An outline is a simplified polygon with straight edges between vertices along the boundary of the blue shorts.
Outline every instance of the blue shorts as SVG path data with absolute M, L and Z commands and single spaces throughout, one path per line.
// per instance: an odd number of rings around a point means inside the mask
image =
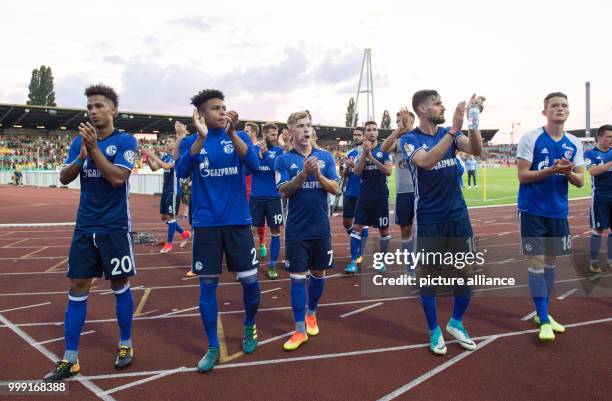
M 242 226 L 231 226 L 208 228 L 193 228 L 192 270 L 195 274 L 202 275 L 218 275 L 222 273 L 222 266 L 223 256 L 225 255 L 228 271 L 239 272 L 247 271 L 258 268 L 258 260 L 250 224 Z
M 266 225 L 269 227 L 278 227 L 283 225 L 283 212 L 281 200 L 280 198 L 265 197 L 251 197 L 249 202 L 250 204 L 250 211 L 252 219 L 252 226 L 261 227 Z
M 323 270 L 333 268 L 333 252 L 330 236 L 329 238 L 305 240 L 285 240 L 286 254 L 285 268 L 292 273 L 304 273 L 310 270 Z
M 521 239 L 521 254 L 526 255 L 549 255 L 554 256 L 567 255 L 571 253 L 571 236 L 567 218 L 554 218 L 538 216 L 524 212 L 519 212 L 519 220 Z
M 67 276 L 71 279 L 88 279 L 96 277 L 101 277 L 104 272 L 105 280 L 112 280 L 132 276 L 136 274 L 136 268 L 131 238 L 129 233 L 115 234 L 103 234 L 81 233 L 74 232 L 69 252 Z
M 342 217 L 345 218 L 353 219 L 355 215 L 355 210 L 358 198 L 359 197 L 353 196 L 343 196 L 343 210 Z
M 416 224 L 414 229 L 415 243 L 415 252 L 436 252 L 467 253 L 476 253 L 473 231 L 469 217 L 470 216 L 466 215 L 459 219 L 440 223 L 424 224 Z
M 355 224 L 363 226 L 367 226 L 379 228 L 389 228 L 389 197 L 359 197 L 356 206 L 354 221 Z
M 165 214 L 174 216 L 178 214 L 178 212 L 180 205 L 181 198 L 180 193 L 176 192 L 165 192 L 161 194 L 160 207 L 160 214 Z
M 593 199 L 592 202 L 590 212 L 590 224 L 592 229 L 599 230 L 605 229 L 612 228 L 612 201 L 602 200 Z
M 400 193 L 396 194 L 395 217 L 395 224 L 402 226 L 410 226 L 413 224 L 414 214 L 414 204 L 415 196 L 414 192 L 409 192 L 405 193 Z

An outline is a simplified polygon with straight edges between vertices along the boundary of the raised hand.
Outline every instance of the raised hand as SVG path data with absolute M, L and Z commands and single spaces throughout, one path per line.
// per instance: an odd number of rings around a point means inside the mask
M 565 175 L 570 174 L 573 170 L 575 164 L 566 159 L 561 159 L 563 160 L 558 161 L 558 172 Z
M 78 129 L 87 152 L 90 153 L 94 151 L 97 147 L 97 135 L 93 126 L 89 121 L 85 123 L 80 123 Z
M 369 141 L 365 141 L 362 146 L 363 146 L 363 157 L 371 157 L 371 151 L 373 146 L 372 145 Z
M 226 132 L 228 136 L 232 136 L 235 132 L 235 127 L 238 125 L 239 119 L 238 113 L 235 111 L 228 111 L 227 114 L 227 121 Z
M 304 164 L 304 171 L 310 176 L 318 177 L 320 175 L 320 171 L 319 167 L 318 160 L 316 157 L 312 156 L 307 158 Z
M 472 105 L 478 105 L 480 112 L 481 114 L 484 108 L 484 102 L 487 98 L 483 96 L 476 96 L 476 94 L 473 94 L 470 99 L 468 103 L 467 109 L 471 108 Z
M 262 154 L 266 152 L 267 152 L 268 149 L 265 140 L 261 140 L 255 145 L 258 146 L 261 151 Z
M 83 140 L 82 139 L 81 144 L 80 151 L 78 157 L 79 159 L 84 160 L 86 159 L 88 154 L 87 150 L 85 146 L 85 141 Z
M 198 108 L 194 108 L 193 117 L 193 124 L 197 131 L 199 136 L 205 139 L 207 137 L 208 129 L 203 116 L 202 117 L 197 109 Z
M 181 122 L 177 120 L 174 125 L 176 134 L 177 136 L 177 141 L 178 141 L 182 140 L 186 135 L 187 137 L 188 131 L 186 125 L 182 124 Z
M 461 131 L 463 124 L 464 120 L 464 116 L 466 112 L 466 103 L 467 102 L 463 101 L 457 105 L 453 118 L 452 126 L 451 130 L 455 132 L 456 133 L 460 131 Z

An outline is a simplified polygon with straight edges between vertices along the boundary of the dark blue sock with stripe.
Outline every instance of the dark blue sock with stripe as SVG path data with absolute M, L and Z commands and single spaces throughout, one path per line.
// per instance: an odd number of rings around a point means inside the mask
M 548 312 L 548 294 L 544 271 L 538 272 L 534 272 L 530 270 L 528 274 L 528 282 L 533 301 L 536 309 L 536 311 L 541 323 L 549 323 Z M 544 270 L 543 268 L 538 270 Z
M 290 291 L 291 295 L 291 303 L 294 319 L 296 326 L 296 331 L 300 332 L 305 333 L 305 317 L 307 297 L 305 282 L 305 278 L 295 278 L 291 277 L 291 287 Z
M 255 316 L 258 310 L 260 299 L 260 285 L 258 279 L 257 274 L 253 274 L 246 277 L 239 278 L 243 288 L 243 301 L 245 312 L 245 318 L 244 325 L 255 325 Z
M 600 249 L 601 245 L 601 235 L 597 233 L 592 232 L 590 238 L 589 245 L 590 243 L 590 258 L 591 262 L 597 262 L 599 258 Z M 608 236 L 608 238 L 608 244 L 610 241 Z
M 64 328 L 65 346 L 66 351 L 63 359 L 75 363 L 77 359 L 79 342 L 80 337 L 83 326 L 86 319 L 87 303 L 88 293 L 69 292 L 69 297 L 65 314 Z
M 420 298 L 422 306 L 426 319 L 429 330 L 434 330 L 437 326 L 438 328 L 437 317 L 436 299 L 435 292 L 435 287 L 421 287 L 419 290 L 420 294 Z
M 120 338 L 119 345 L 132 347 L 131 337 L 133 310 L 133 299 L 131 290 L 129 284 L 126 284 L 125 286 L 117 290 L 113 290 L 116 300 L 116 312 L 117 320 L 120 330 Z
M 177 233 L 181 234 L 185 231 L 184 230 L 180 224 L 176 221 L 175 222 L 176 232 L 179 232 Z
M 217 334 L 217 320 L 218 308 L 216 296 L 216 292 L 218 284 L 218 278 L 200 277 L 200 290 L 199 307 L 200 313 L 208 340 L 208 347 L 219 347 L 219 342 Z
M 362 230 L 361 235 L 361 242 L 360 247 L 359 256 L 363 256 L 364 253 L 366 248 L 369 232 L 368 227 L 364 227 Z
M 274 268 L 277 262 L 279 254 L 280 254 L 280 234 L 271 234 L 270 249 L 270 268 Z
M 471 298 L 471 290 L 469 286 L 465 285 L 454 285 L 454 303 L 452 317 L 457 321 L 461 322 L 462 318 L 466 311 L 469 305 Z
M 350 249 L 351 261 L 354 262 L 360 255 L 360 251 L 362 238 L 361 237 L 359 232 L 353 231 L 350 235 Z
M 325 284 L 325 277 L 316 277 L 311 275 L 309 279 L 308 292 L 308 314 L 314 314 L 316 310 L 319 301 L 323 293 Z
M 170 220 L 172 221 L 166 221 L 167 226 L 168 224 L 167 237 L 167 243 L 172 243 L 176 229 L 176 221 L 174 220 Z

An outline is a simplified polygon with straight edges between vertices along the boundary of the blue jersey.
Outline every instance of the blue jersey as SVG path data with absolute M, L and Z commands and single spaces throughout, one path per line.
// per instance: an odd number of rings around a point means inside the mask
M 456 155 L 458 135 L 440 161 L 430 170 L 423 169 L 415 165 L 412 161 L 413 155 L 421 149 L 428 151 L 439 143 L 450 130 L 450 127 L 438 127 L 436 134 L 432 135 L 425 134 L 417 128 L 401 137 L 399 144 L 403 157 L 409 162 L 409 166 L 415 185 L 415 211 L 417 224 L 432 224 L 458 220 L 467 216 L 467 208 L 458 179 L 458 171 Z
M 163 178 L 163 193 L 173 193 L 180 194 L 180 184 L 176 174 L 175 162 L 171 154 L 165 154 L 161 157 L 161 161 L 172 164 L 172 167 L 169 169 L 164 169 Z
M 268 149 L 259 160 L 259 165 L 258 169 L 252 172 L 253 176 L 251 186 L 251 197 L 265 197 L 280 198 L 275 182 L 275 178 L 274 167 L 276 158 L 284 153 L 281 147 L 276 146 Z M 256 145 L 254 149 L 257 155 L 259 155 L 260 149 Z
M 329 218 L 328 195 L 314 176 L 309 176 L 300 189 L 288 198 L 288 212 L 285 224 L 285 240 L 305 240 L 327 238 L 331 237 Z M 278 188 L 291 180 L 303 170 L 305 158 L 294 149 L 277 158 L 275 163 L 276 183 Z M 338 181 L 335 162 L 331 153 L 325 150 L 313 148 L 311 155 L 317 157 L 322 175 L 329 179 Z
M 349 168 L 349 172 L 346 178 L 347 182 L 346 188 L 344 196 L 358 197 L 360 192 L 361 177 L 354 174 L 354 169 Z M 363 148 L 360 144 L 360 146 L 355 148 L 348 152 L 347 157 L 350 160 L 355 164 L 357 164 L 363 152 Z
M 75 231 L 85 233 L 109 234 L 131 232 L 131 222 L 128 197 L 129 193 L 129 177 L 121 186 L 114 188 L 105 178 L 95 164 L 92 158 L 88 156 L 83 164 L 80 176 L 80 183 L 81 191 Z M 109 161 L 115 165 L 130 171 L 133 167 L 138 146 L 135 138 L 131 135 L 116 129 L 111 135 L 102 140 L 97 141 L 99 149 Z M 66 165 L 71 163 L 78 157 L 83 139 L 80 135 L 73 139 L 65 163 Z
M 360 191 L 359 196 L 364 198 L 381 197 L 388 197 L 389 193 L 387 185 L 387 176 L 378 169 L 377 165 L 368 158 L 362 171 L 360 176 L 361 178 Z M 391 160 L 390 154 L 381 150 L 381 146 L 380 144 L 371 150 L 371 153 L 376 160 L 383 164 Z
M 591 176 L 593 197 L 597 200 L 608 201 L 612 201 L 612 168 L 609 168 L 608 171 L 596 176 Z M 612 161 L 612 149 L 609 148 L 605 153 L 596 147 L 594 149 L 584 152 L 584 161 L 587 168 L 598 166 Z
M 566 132 L 560 140 L 556 141 L 542 128 L 538 128 L 522 136 L 518 145 L 516 157 L 531 162 L 530 171 L 540 170 L 553 166 L 556 160 L 566 159 L 575 163 L 576 167 L 584 165 L 582 145 L 576 137 Z M 542 217 L 559 218 L 567 218 L 568 210 L 568 181 L 564 174 L 557 173 L 542 180 L 527 184 L 519 184 L 518 210 Z
M 209 129 L 207 137 L 200 153 L 196 155 L 190 155 L 189 150 L 198 137 L 197 135 L 188 136 L 183 139 L 179 151 L 183 151 L 176 165 L 177 174 L 179 178 L 192 177 L 192 188 L 191 192 L 192 208 L 192 226 L 197 228 L 204 227 L 216 227 L 251 224 L 250 210 L 246 196 L 246 184 L 245 180 L 247 168 L 253 170 L 258 168 L 258 159 L 248 135 L 242 131 L 235 133 L 247 144 L 248 150 L 244 158 L 240 158 L 235 151 L 234 146 L 224 129 Z

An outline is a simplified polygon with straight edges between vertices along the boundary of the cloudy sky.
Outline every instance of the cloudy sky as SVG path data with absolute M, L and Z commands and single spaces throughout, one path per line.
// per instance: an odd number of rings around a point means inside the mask
M 400 106 L 410 106 L 413 91 L 426 88 L 438 89 L 446 103 L 448 120 L 456 104 L 474 92 L 488 96 L 487 107 L 481 118 L 481 127 L 510 131 L 513 122 L 520 122 L 517 135 L 542 124 L 542 98 L 549 92 L 561 90 L 569 95 L 572 114 L 566 128 L 583 128 L 585 123 L 584 81 L 592 81 L 592 127 L 612 121 L 612 84 L 610 42 L 611 3 L 603 0 L 498 2 L 475 0 L 460 2 L 447 0 L 412 2 L 387 1 L 242 1 L 107 1 L 92 3 L 56 0 L 3 3 L 3 21 L 0 26 L 2 58 L 0 81 L 0 102 L 25 103 L 32 68 L 49 64 L 54 71 L 57 105 L 80 108 L 84 105 L 83 88 L 92 82 L 105 82 L 120 91 L 120 109 L 132 111 L 190 114 L 189 98 L 202 88 L 221 88 L 226 94 L 227 106 L 240 112 L 241 119 L 284 120 L 292 111 L 309 108 L 317 124 L 343 125 L 348 99 L 355 96 L 364 47 L 371 47 L 377 121 L 385 108 L 394 113 Z

